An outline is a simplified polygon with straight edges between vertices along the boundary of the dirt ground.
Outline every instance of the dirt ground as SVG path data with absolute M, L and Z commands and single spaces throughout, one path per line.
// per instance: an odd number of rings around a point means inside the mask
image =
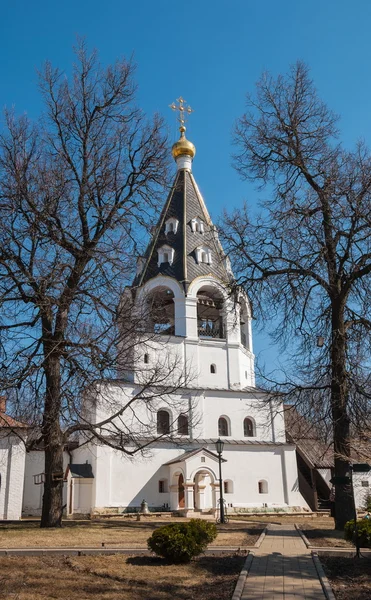
M 0 557 L 0 598 L 5 600 L 137 600 L 192 600 L 196 599 L 201 600 L 230 600 L 239 574 L 246 557 L 242 555 L 203 556 L 186 565 L 168 565 L 162 559 L 146 556 L 99 556 L 63 557 Z
M 335 531 L 333 519 L 329 519 L 327 523 L 322 523 L 318 524 L 314 522 L 310 523 L 301 524 L 301 528 L 311 545 L 317 548 L 322 547 L 329 547 L 352 548 L 353 544 L 349 541 L 344 539 L 344 532 L 336 530 Z
M 370 600 L 371 596 L 371 558 L 365 558 L 357 559 L 353 558 L 331 557 L 319 557 L 324 567 L 337 600 Z
M 132 520 L 110 520 L 65 522 L 61 529 L 40 529 L 38 521 L 0 524 L 0 548 L 77 547 L 102 547 L 102 543 L 107 547 L 146 548 L 148 539 L 155 529 L 165 524 L 169 524 L 170 520 L 144 520 L 139 522 Z M 231 522 L 225 525 L 218 525 L 218 535 L 212 546 L 223 546 L 242 547 L 253 546 L 264 528 L 263 524 L 257 523 Z

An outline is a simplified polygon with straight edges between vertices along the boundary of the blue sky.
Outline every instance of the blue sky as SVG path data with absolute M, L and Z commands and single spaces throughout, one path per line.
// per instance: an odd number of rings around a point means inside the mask
M 36 118 L 41 110 L 36 71 L 46 59 L 69 72 L 73 59 L 72 47 L 77 35 L 86 37 L 87 44 L 98 49 L 102 62 L 110 63 L 120 56 L 133 56 L 137 64 L 138 101 L 149 114 L 159 110 L 166 118 L 175 141 L 176 135 L 175 117 L 167 106 L 181 94 L 195 110 L 188 125 L 187 135 L 196 145 L 197 153 L 194 163 L 194 173 L 212 216 L 216 220 L 223 207 L 239 206 L 245 199 L 254 206 L 262 194 L 240 181 L 231 166 L 231 133 L 235 119 L 243 113 L 245 92 L 252 90 L 262 71 L 267 70 L 274 74 L 287 71 L 290 64 L 300 59 L 308 64 L 321 97 L 341 116 L 342 140 L 350 148 L 359 136 L 369 142 L 371 138 L 371 35 L 371 1 L 313 0 L 309 2 L 286 0 L 203 0 L 183 2 L 137 0 L 137 2 L 84 0 L 57 2 L 50 0 L 3 0 L 0 27 L 0 76 L 1 105 L 15 106 L 17 113 L 27 112 L 31 118 Z M 271 362 L 276 354 L 268 349 L 268 337 L 258 333 L 255 337 L 255 350 Z

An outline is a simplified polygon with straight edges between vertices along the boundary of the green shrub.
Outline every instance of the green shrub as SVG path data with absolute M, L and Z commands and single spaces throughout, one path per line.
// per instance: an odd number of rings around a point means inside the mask
M 148 548 L 156 554 L 163 557 L 171 563 L 185 563 L 201 553 L 206 549 L 207 545 L 213 541 L 217 535 L 217 530 L 215 524 L 199 519 L 193 519 L 188 522 L 180 523 L 174 523 L 161 527 L 155 531 L 148 540 Z
M 371 519 L 363 519 L 357 520 L 358 542 L 359 547 L 364 548 L 371 548 Z M 354 534 L 354 520 L 349 520 L 345 525 L 344 532 L 346 540 L 355 541 L 353 536 Z
M 368 493 L 365 498 L 364 503 L 364 507 L 367 512 L 371 512 L 371 493 Z

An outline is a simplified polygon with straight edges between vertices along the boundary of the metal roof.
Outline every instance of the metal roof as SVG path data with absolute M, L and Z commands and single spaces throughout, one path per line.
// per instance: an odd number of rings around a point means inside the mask
M 182 169 L 177 172 L 173 186 L 170 192 L 156 227 L 151 241 L 145 253 L 145 264 L 141 273 L 134 279 L 133 286 L 140 286 L 157 275 L 162 274 L 175 279 L 183 285 L 186 291 L 189 283 L 199 276 L 206 275 L 212 275 L 224 283 L 228 283 L 232 277 L 230 269 L 226 263 L 226 258 L 218 239 L 216 231 L 193 176 L 188 170 Z M 173 248 L 175 252 L 173 264 L 165 263 L 158 266 L 158 255 L 157 250 L 165 244 Z M 202 263 L 197 263 L 195 249 L 201 246 L 208 246 L 212 252 L 212 264 Z M 176 234 L 172 232 L 165 234 L 165 224 L 168 218 L 175 218 L 179 222 Z M 195 218 L 201 219 L 204 224 L 204 232 L 192 232 L 191 221 Z

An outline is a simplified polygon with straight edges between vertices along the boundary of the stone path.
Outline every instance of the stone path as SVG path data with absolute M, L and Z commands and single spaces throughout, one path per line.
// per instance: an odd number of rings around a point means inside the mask
M 325 600 L 326 596 L 323 591 L 310 553 L 293 525 L 286 524 L 284 525 L 270 525 L 266 535 L 259 549 L 254 550 L 254 556 L 251 567 L 242 592 L 241 600 Z

